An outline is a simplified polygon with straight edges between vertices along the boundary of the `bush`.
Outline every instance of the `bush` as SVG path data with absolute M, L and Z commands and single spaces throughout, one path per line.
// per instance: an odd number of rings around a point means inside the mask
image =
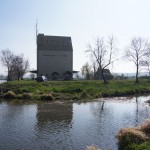
M 9 99 L 10 99 L 13 98 L 11 99 L 16 98 L 16 94 L 12 91 L 8 91 L 8 92 L 4 94 L 4 98 Z
M 135 144 L 133 143 L 138 144 L 140 144 L 146 141 L 147 139 L 147 137 L 145 133 L 136 128 L 128 128 L 124 129 L 121 129 L 118 134 L 117 136 L 118 140 L 118 142 L 119 150 L 125 150 L 125 147 L 129 145 L 130 144 Z
M 45 100 L 52 101 L 54 99 L 52 95 L 53 94 L 42 94 L 41 96 L 41 100 Z

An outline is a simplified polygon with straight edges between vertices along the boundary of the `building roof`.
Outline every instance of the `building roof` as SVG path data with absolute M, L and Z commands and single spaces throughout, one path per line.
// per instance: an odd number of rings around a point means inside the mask
M 71 37 L 63 36 L 50 36 L 42 34 L 38 34 L 37 37 L 37 50 L 56 50 L 69 51 L 73 51 L 71 39 Z

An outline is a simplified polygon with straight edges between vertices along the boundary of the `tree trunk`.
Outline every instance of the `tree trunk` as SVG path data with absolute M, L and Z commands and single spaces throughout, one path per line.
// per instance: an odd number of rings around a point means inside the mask
M 136 71 L 136 83 L 139 83 L 138 76 L 138 67 L 139 69 L 138 65 L 137 63 L 137 65 L 136 68 L 137 66 Z
M 105 78 L 104 73 L 104 69 L 101 69 L 102 78 L 104 82 L 104 84 L 107 84 L 108 82 Z
M 10 81 L 10 71 L 8 67 L 8 74 L 7 81 Z
M 20 77 L 20 73 L 19 72 L 17 76 L 18 80 L 19 82 Z

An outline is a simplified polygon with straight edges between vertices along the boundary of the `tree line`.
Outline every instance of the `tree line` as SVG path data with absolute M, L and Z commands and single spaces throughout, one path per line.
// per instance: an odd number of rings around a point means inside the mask
M 18 80 L 23 79 L 23 75 L 28 71 L 29 67 L 29 61 L 26 59 L 25 59 L 23 54 L 18 55 L 13 53 L 11 50 L 7 49 L 4 49 L 0 51 L 0 58 L 1 62 L 3 65 L 4 66 L 7 68 L 8 75 L 7 76 L 7 80 L 9 81 L 13 80 L 17 80 L 20 81 Z
M 132 39 L 128 45 L 124 48 L 124 52 L 123 56 L 120 57 L 122 58 L 118 58 L 117 54 L 119 50 L 119 49 L 117 46 L 115 38 L 112 36 L 113 37 L 108 37 L 108 39 L 106 40 L 102 37 L 97 37 L 92 44 L 90 43 L 89 43 L 86 51 L 84 52 L 88 53 L 91 60 L 91 64 L 88 63 L 88 62 L 82 66 L 81 71 L 82 75 L 87 79 L 96 79 L 96 73 L 99 71 L 103 81 L 105 83 L 109 82 L 106 79 L 105 72 L 108 67 L 116 61 L 123 59 L 133 62 L 135 66 L 136 74 L 136 83 L 140 82 L 139 81 L 138 74 L 139 76 L 139 70 L 142 68 L 146 68 L 149 73 L 150 76 L 150 42 L 147 40 L 141 37 L 136 37 Z
M 119 50 L 117 46 L 116 39 L 112 36 L 106 39 L 103 37 L 97 37 L 94 41 L 93 43 L 89 43 L 85 52 L 88 53 L 91 61 L 90 65 L 88 62 L 82 66 L 81 71 L 82 75 L 87 79 L 97 79 L 97 77 L 100 74 L 104 83 L 108 83 L 108 81 L 106 78 L 106 70 L 108 73 L 108 67 L 115 62 L 121 59 L 125 58 L 125 59 L 134 63 L 136 72 L 136 83 L 140 82 L 139 81 L 138 74 L 139 76 L 139 70 L 142 68 L 146 68 L 149 73 L 150 76 L 150 42 L 147 40 L 141 37 L 136 37 L 132 39 L 128 45 L 124 48 L 124 54 L 119 59 L 117 55 Z M 2 63 L 7 69 L 8 75 L 7 74 L 7 79 L 8 81 L 15 80 L 17 79 L 18 81 L 23 78 L 23 76 L 29 69 L 29 60 L 25 59 L 23 54 L 18 55 L 14 54 L 11 50 L 7 49 L 4 49 L 0 51 L 0 59 Z M 99 72 L 99 74 L 96 73 Z

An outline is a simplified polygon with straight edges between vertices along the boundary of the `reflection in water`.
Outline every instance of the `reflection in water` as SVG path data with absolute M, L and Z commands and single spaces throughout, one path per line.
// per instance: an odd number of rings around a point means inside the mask
M 36 140 L 43 143 L 48 143 L 46 144 L 41 144 L 40 146 L 42 150 L 43 147 L 43 149 L 50 146 L 53 148 L 58 149 L 72 149 L 72 147 L 70 139 L 70 132 L 72 120 L 72 104 L 68 104 L 52 103 L 50 104 L 42 104 L 38 105 L 37 110 L 37 116 L 36 114 L 37 120 L 37 129 L 36 127 L 37 132 L 36 136 L 37 136 Z
M 30 143 L 29 137 L 32 139 L 34 136 L 33 132 L 35 120 L 35 116 L 34 115 L 36 112 L 36 107 L 32 105 L 18 104 L 15 103 L 15 104 L 10 101 L 11 102 L 2 102 L 2 104 L 0 104 L 0 145 L 0 149 L 5 150 L 11 149 L 12 150 L 22 149 L 26 149 L 27 145 L 31 144 Z
M 58 122 L 64 121 L 68 123 L 69 124 L 71 123 L 72 117 L 72 104 L 68 104 L 54 103 L 50 103 L 48 104 L 39 104 L 37 107 L 37 116 L 38 126 L 42 126 L 48 122 L 50 121 L 51 122 L 57 121 Z
M 102 101 L 82 103 L 65 104 L 57 103 L 33 104 L 22 104 L 2 101 L 0 104 L 0 149 L 5 150 L 11 149 L 12 150 L 21 150 L 19 149 L 28 150 L 52 150 L 56 149 L 61 150 L 81 150 L 85 149 L 87 145 L 91 145 L 93 144 L 98 147 L 100 147 L 104 150 L 110 148 L 113 150 L 117 150 L 117 142 L 116 135 L 121 128 L 128 127 L 133 127 L 138 125 L 146 119 L 150 117 L 150 107 L 143 102 L 150 98 L 148 95 L 147 97 L 121 98 L 112 98 L 102 99 Z
M 136 108 L 135 121 L 135 126 L 139 125 L 138 124 L 138 120 L 139 108 L 139 100 L 137 96 L 136 97 Z
M 112 101 L 112 99 L 107 99 L 105 102 L 103 110 L 102 107 L 103 103 L 101 102 L 91 102 L 84 104 L 83 103 L 79 105 L 78 104 L 74 104 L 73 110 L 74 114 L 73 117 L 74 123 L 72 127 L 73 131 L 73 138 L 74 144 L 79 145 L 77 149 L 83 149 L 85 145 L 89 145 L 93 144 L 103 149 L 107 149 L 110 148 L 114 150 L 118 149 L 117 148 L 117 141 L 116 136 L 120 128 L 128 127 L 132 127 L 136 126 L 140 123 L 141 123 L 146 119 L 150 117 L 150 108 L 143 102 L 148 98 L 144 97 L 138 97 L 137 102 L 138 100 L 138 104 L 137 106 L 136 99 L 137 98 L 130 98 L 130 100 L 118 100 L 122 98 L 120 98 L 119 97 L 117 101 Z

